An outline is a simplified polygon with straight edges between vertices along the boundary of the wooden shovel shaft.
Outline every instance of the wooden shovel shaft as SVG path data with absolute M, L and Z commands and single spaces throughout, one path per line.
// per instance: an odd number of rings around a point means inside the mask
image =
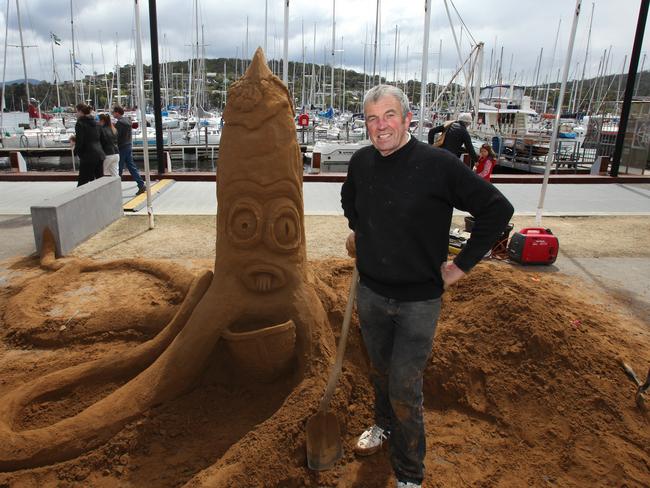
M 339 377 L 342 369 L 342 364 L 346 347 L 348 333 L 355 299 L 357 284 L 359 279 L 358 275 L 358 271 L 355 265 L 353 271 L 349 294 L 339 340 L 334 367 L 332 368 L 324 394 L 320 404 L 319 411 L 324 412 L 328 407 L 332 397 Z

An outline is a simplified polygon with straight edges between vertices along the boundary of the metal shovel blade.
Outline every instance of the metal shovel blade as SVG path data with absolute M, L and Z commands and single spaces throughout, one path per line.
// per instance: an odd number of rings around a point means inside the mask
M 339 425 L 336 417 L 333 413 L 325 411 L 319 411 L 309 419 L 306 426 L 306 441 L 307 463 L 309 468 L 313 470 L 325 470 L 329 469 L 342 457 L 343 453 Z

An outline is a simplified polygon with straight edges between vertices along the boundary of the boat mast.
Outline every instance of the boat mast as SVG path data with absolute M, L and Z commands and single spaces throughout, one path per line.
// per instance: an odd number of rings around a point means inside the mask
M 398 30 L 398 26 L 396 23 L 395 27 L 394 48 L 393 72 L 393 82 L 395 86 L 396 84 L 396 74 L 397 54 Z
M 535 74 L 534 85 L 536 91 L 534 97 L 531 89 L 531 96 L 533 99 L 538 98 L 539 94 L 539 77 L 541 70 L 541 65 L 543 53 L 543 46 L 540 50 L 540 52 Z
M 333 0 L 332 19 L 332 42 L 331 53 L 332 59 L 331 64 L 332 62 L 331 69 L 331 84 L 330 97 L 331 107 L 334 108 L 334 86 L 335 64 L 335 24 L 336 26 L 335 19 L 335 0 Z
M 460 62 L 466 86 L 468 82 L 468 77 L 467 73 L 464 68 L 463 59 L 461 52 L 460 45 L 454 28 L 453 23 L 448 6 L 447 1 L 448 0 L 444 0 L 444 3 L 447 15 L 455 44 L 458 56 L 459 62 Z
M 189 61 L 188 86 L 188 93 L 187 108 L 188 120 L 191 111 L 190 108 L 192 104 L 192 88 L 193 66 L 194 46 L 194 42 L 191 45 L 191 53 Z M 193 5 L 195 10 L 198 9 L 197 0 L 194 0 Z M 188 124 L 188 130 L 189 128 L 189 122 Z
M 341 62 L 342 78 L 341 101 L 341 110 L 342 112 L 346 110 L 346 102 L 345 104 L 346 98 L 346 73 L 344 56 L 343 41 L 344 37 L 342 35 L 341 40 Z
M 437 83 L 436 81 L 435 99 L 437 100 L 439 94 L 441 77 L 441 68 L 442 46 L 442 37 L 439 42 L 438 62 Z M 436 107 L 436 110 L 438 110 L 438 107 Z
M 478 45 L 477 56 L 477 64 L 475 65 L 473 77 L 475 80 L 474 107 L 474 120 L 473 120 L 475 128 L 478 127 L 479 108 L 480 94 L 480 90 L 482 79 L 483 64 L 484 50 L 484 43 L 480 41 Z
M 377 0 L 376 5 L 376 11 L 375 30 L 374 41 L 373 64 L 373 68 L 372 85 L 375 85 L 376 68 L 377 62 L 377 54 L 378 34 L 379 16 L 380 4 L 380 0 Z
M 424 3 L 425 16 L 424 27 L 424 35 L 422 61 L 421 84 L 420 98 L 419 121 L 417 132 L 417 137 L 419 140 L 423 140 L 423 133 L 425 113 L 427 78 L 428 64 L 428 47 L 429 41 L 430 19 L 431 15 L 430 8 L 430 0 L 425 0 Z
M 268 0 L 265 0 L 265 15 L 264 36 L 264 50 L 265 56 L 269 57 L 268 56 L 267 42 L 268 36 L 267 31 L 268 33 Z
M 94 63 L 94 54 L 95 53 L 91 52 L 91 58 L 92 80 L 93 94 L 94 108 L 98 107 L 97 106 L 97 94 L 96 77 L 96 73 Z M 91 91 L 89 86 L 89 99 L 90 97 L 90 91 Z
M 73 8 L 73 4 L 72 0 L 70 0 L 70 8 L 71 28 L 72 50 L 72 68 L 74 93 L 75 103 L 76 105 L 78 102 L 78 97 L 76 81 L 76 61 L 75 46 L 74 27 Z
M 58 79 L 54 54 L 54 34 L 50 31 L 51 42 L 52 64 L 53 76 L 56 88 L 57 98 L 57 107 L 60 107 L 60 93 Z
M 200 120 L 198 110 L 199 84 L 200 57 L 199 48 L 199 24 L 198 11 L 199 9 L 198 0 L 195 1 L 195 34 L 196 60 L 195 75 L 196 83 L 194 97 L 194 112 L 196 120 L 195 125 L 197 139 L 197 143 L 200 143 Z M 194 80 L 190 80 L 190 87 L 191 85 Z
M 100 49 L 102 60 L 102 65 L 106 95 L 106 108 L 109 109 L 110 105 L 110 99 L 108 82 L 106 74 L 106 69 L 104 53 L 103 48 L 103 44 L 101 34 L 101 30 L 99 31 Z
M 283 75 L 282 79 L 284 84 L 288 87 L 288 35 L 289 13 L 289 0 L 285 0 L 284 15 L 284 30 L 283 53 Z
M 588 59 L 592 28 L 593 16 L 594 12 L 595 4 L 596 3 L 592 2 L 592 6 L 589 27 L 586 49 L 585 50 L 585 55 L 582 73 L 581 79 L 578 90 L 576 98 L 578 99 L 578 110 L 580 110 L 581 98 L 582 91 Z
M 367 84 L 366 61 L 366 55 L 368 44 L 368 28 L 366 23 L 366 28 L 364 45 L 363 58 L 363 93 L 362 102 L 365 95 L 365 94 L 367 90 Z
M 170 101 L 170 91 L 169 80 L 170 76 L 169 69 L 169 52 L 165 53 L 162 54 L 166 54 L 166 60 L 163 64 L 163 69 L 165 84 L 165 110 L 169 109 Z M 163 45 L 167 46 L 166 32 L 163 36 Z
M 116 33 L 116 45 L 115 43 L 116 51 L 116 59 L 115 57 L 116 65 L 115 64 L 116 72 L 117 95 L 117 104 L 118 105 L 122 106 L 121 99 L 121 84 L 120 75 L 119 54 L 117 36 L 117 31 Z
M 21 22 L 19 6 L 19 0 L 16 0 L 16 10 L 20 39 L 20 43 L 22 59 L 25 83 L 26 89 L 27 103 L 28 107 L 31 99 L 30 96 L 29 85 L 27 75 L 24 46 L 22 29 Z
M 562 19 L 560 18 L 558 23 L 558 27 L 557 31 L 552 55 L 551 59 L 551 63 L 547 79 L 547 83 L 545 99 L 543 109 L 543 113 L 546 113 L 547 109 L 549 93 L 550 89 L 551 77 L 553 70 L 556 51 Z
M 201 59 L 200 63 L 201 69 L 201 79 L 200 77 L 201 85 L 201 107 L 205 110 L 207 103 L 206 95 L 207 79 L 207 73 L 205 53 L 205 46 L 206 48 L 204 33 L 204 23 L 201 26 Z
M 6 72 L 7 48 L 8 38 L 9 10 L 10 0 L 7 0 L 5 22 L 5 28 L 3 64 L 2 85 L 2 98 L 0 101 L 0 144 L 2 144 L 4 135 L 3 117 L 5 106 L 6 80 Z
M 305 49 L 304 26 L 304 20 L 303 18 L 301 27 L 302 33 L 302 72 L 301 95 L 301 106 L 304 111 L 305 105 Z
M 224 60 L 224 67 L 223 65 L 224 72 L 223 76 L 224 80 L 224 86 L 223 91 L 221 108 L 223 113 L 224 106 L 226 102 L 227 86 L 227 70 L 226 72 L 227 67 L 227 63 L 225 59 Z
M 248 66 L 249 54 L 249 17 L 247 14 L 246 19 L 246 29 L 244 57 L 244 71 L 246 70 Z
M 314 105 L 315 87 L 315 81 L 316 77 L 315 73 L 316 55 L 316 23 L 314 23 L 313 42 L 312 68 L 312 71 L 310 83 L 310 90 L 309 101 L 310 107 Z

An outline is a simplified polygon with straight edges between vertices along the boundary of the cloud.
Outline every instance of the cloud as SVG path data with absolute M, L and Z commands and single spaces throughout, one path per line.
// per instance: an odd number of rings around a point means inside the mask
M 480 2 L 469 0 L 448 0 L 457 35 L 461 36 L 459 12 L 465 25 L 462 35 L 462 52 L 464 57 L 471 51 L 467 27 L 474 39 L 485 41 L 485 80 L 489 69 L 490 56 L 494 67 L 503 47 L 503 72 L 517 73 L 517 80 L 531 82 L 539 54 L 543 47 L 542 72 L 554 76 L 564 60 L 575 3 L 567 0 L 484 0 Z M 76 57 L 86 72 L 109 70 L 118 58 L 121 65 L 133 63 L 135 57 L 133 0 L 73 0 Z M 199 43 L 209 58 L 241 56 L 246 46 L 246 22 L 248 18 L 248 55 L 264 42 L 265 0 L 242 0 L 232 1 L 198 0 Z M 61 46 L 55 46 L 55 58 L 61 78 L 71 78 L 70 63 L 71 41 L 70 2 L 61 0 L 29 0 L 20 2 L 24 42 L 38 47 L 26 48 L 28 77 L 51 80 L 50 31 L 62 39 Z M 382 0 L 381 5 L 380 54 L 377 69 L 392 78 L 394 60 L 399 78 L 420 76 L 424 25 L 424 0 Z M 336 64 L 359 70 L 363 68 L 365 47 L 366 69 L 371 72 L 376 0 L 339 0 L 336 5 Z M 631 52 L 638 11 L 634 8 L 622 8 L 619 2 L 597 1 L 595 5 L 588 73 L 595 75 L 602 52 L 612 46 L 611 72 L 620 72 L 624 55 Z M 302 60 L 303 25 L 306 61 L 311 62 L 314 56 L 314 25 L 316 30 L 316 63 L 331 62 L 332 3 L 301 0 L 290 0 L 289 59 Z M 193 0 L 157 0 L 158 29 L 161 61 L 188 59 L 191 52 L 190 44 L 196 44 L 196 14 Z M 433 0 L 432 4 L 429 52 L 429 79 L 436 79 L 439 62 L 443 81 L 460 65 L 443 1 Z M 268 58 L 282 56 L 284 0 L 268 0 Z M 576 72 L 576 63 L 583 64 L 592 2 L 583 2 L 572 61 L 572 72 Z M 7 80 L 22 78 L 21 50 L 10 46 L 7 52 Z M 140 1 L 144 62 L 150 63 L 148 2 Z M 16 45 L 20 43 L 14 2 L 10 2 L 8 43 Z M 551 57 L 559 19 L 561 26 L 556 55 Z M 399 31 L 399 56 L 395 61 L 395 25 Z M 3 8 L 1 29 L 5 27 L 5 13 Z M 437 53 L 442 38 L 442 54 Z

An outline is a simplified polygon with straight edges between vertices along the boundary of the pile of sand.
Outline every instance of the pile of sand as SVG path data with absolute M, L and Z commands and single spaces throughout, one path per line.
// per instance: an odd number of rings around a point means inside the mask
M 648 328 L 627 318 L 623 328 L 621 318 L 582 300 L 566 283 L 544 274 L 530 275 L 499 262 L 483 263 L 446 295 L 430 365 L 425 374 L 425 417 L 427 428 L 426 486 L 456 487 L 477 484 L 487 486 L 647 486 L 650 482 L 648 418 L 635 406 L 632 383 L 621 372 L 620 357 L 635 365 L 639 374 L 650 361 Z M 215 473 L 207 469 L 228 452 L 231 457 L 259 460 L 244 473 L 234 464 L 222 479 L 237 479 L 237 486 L 335 486 L 384 487 L 392 484 L 390 464 L 386 452 L 358 461 L 350 451 L 355 438 L 372 420 L 372 391 L 367 380 L 368 364 L 354 317 L 343 373 L 333 404 L 344 434 L 345 456 L 341 463 L 328 472 L 314 473 L 305 468 L 304 418 L 291 418 L 291 404 L 282 418 L 271 417 L 284 402 L 292 386 L 282 381 L 269 385 L 241 384 L 220 367 L 218 360 L 206 371 L 198 387 L 189 394 L 150 410 L 145 416 L 129 424 L 105 445 L 76 459 L 51 466 L 0 474 L 0 486 L 179 486 L 195 478 L 208 481 Z M 43 342 L 41 335 L 22 332 L 20 344 L 14 341 L 16 301 L 39 277 L 10 285 L 0 297 L 4 341 L 0 353 L 0 395 L 43 373 L 116 351 L 126 350 L 145 337 L 141 334 L 111 334 L 107 332 L 85 336 L 83 341 Z M 21 428 L 37 427 L 71 415 L 115 389 L 119 383 L 81 388 L 56 398 L 45 398 L 27 408 L 19 422 Z M 328 260 L 311 262 L 320 283 L 319 294 L 338 338 L 351 274 L 351 260 Z M 128 305 L 140 318 L 157 317 L 156 307 L 145 300 L 123 302 L 130 296 L 143 296 L 143 281 L 150 273 L 132 268 L 95 271 L 92 281 L 80 281 L 73 286 L 100 287 L 118 281 L 124 294 L 114 301 L 116 309 Z M 106 302 L 67 292 L 73 284 L 67 283 L 57 290 L 42 290 L 44 298 L 56 296 L 56 310 L 74 310 L 81 300 L 90 315 L 105 313 Z M 281 439 L 274 453 L 256 451 L 262 423 L 273 421 Z M 179 297 L 172 291 L 165 301 L 172 312 Z M 19 265 L 27 276 L 36 263 L 23 261 Z M 300 400 L 317 405 L 318 396 Z

